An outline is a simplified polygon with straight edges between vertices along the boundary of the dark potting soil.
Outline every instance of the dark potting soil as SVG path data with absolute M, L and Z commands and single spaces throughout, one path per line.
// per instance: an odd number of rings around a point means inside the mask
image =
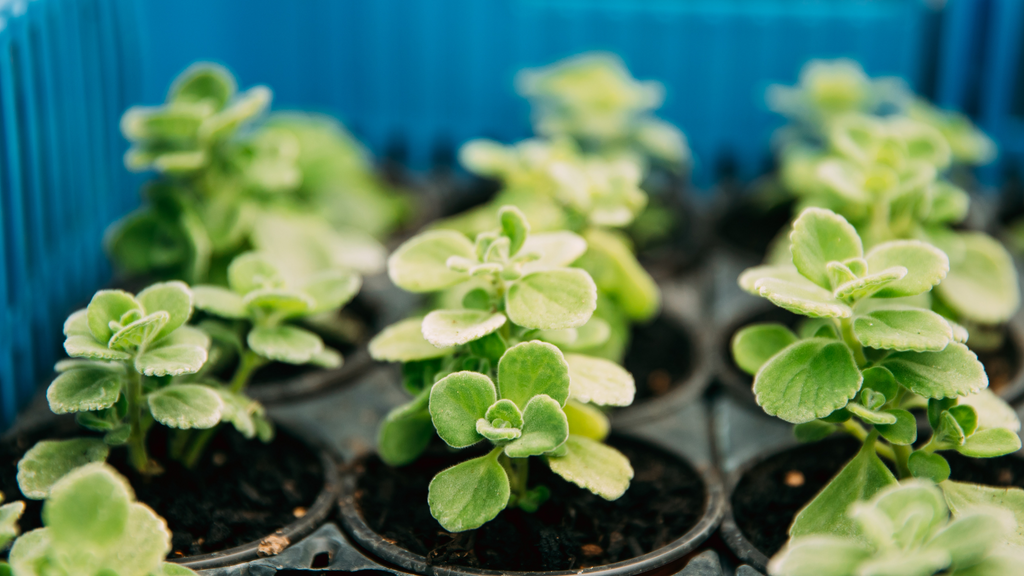
M 951 470 L 951 479 L 959 481 L 995 486 L 1006 487 L 1016 486 L 1024 489 L 1024 459 L 1018 456 L 1010 455 L 994 458 L 969 458 L 954 452 L 946 451 L 940 453 L 949 462 Z
M 368 525 L 381 536 L 437 565 L 454 565 L 505 571 L 567 570 L 602 565 L 632 558 L 657 549 L 682 536 L 701 519 L 705 504 L 704 486 L 699 474 L 685 463 L 656 448 L 619 437 L 609 442 L 628 457 L 636 473 L 628 491 L 618 500 L 609 502 L 558 477 L 539 461 L 531 461 L 530 486 L 545 485 L 551 490 L 551 498 L 534 515 L 509 508 L 479 529 L 455 534 L 445 532 L 431 515 L 427 503 L 427 486 L 436 473 L 483 451 L 470 449 L 454 453 L 437 438 L 415 464 L 392 469 L 373 456 L 357 465 L 358 481 L 357 504 Z
M 629 347 L 623 362 L 625 368 L 633 375 L 636 386 L 635 404 L 642 401 L 663 396 L 685 382 L 691 374 L 694 362 L 693 353 L 693 344 L 687 331 L 679 324 L 670 320 L 663 315 L 660 315 L 651 322 L 634 326 Z
M 245 439 L 231 427 L 223 427 L 210 443 L 205 455 L 194 470 L 189 470 L 166 457 L 168 430 L 158 426 L 152 429 L 149 436 L 151 455 L 164 469 L 163 474 L 146 479 L 127 464 L 127 451 L 123 448 L 113 448 L 107 461 L 127 477 L 135 492 L 137 500 L 146 504 L 166 520 L 173 534 L 171 557 L 190 556 L 223 550 L 258 540 L 295 521 L 312 504 L 323 487 L 323 472 L 319 456 L 301 441 L 279 429 L 274 440 L 268 444 Z M 27 504 L 26 511 L 19 524 L 23 532 L 40 527 L 42 502 L 25 499 L 17 488 L 16 464 L 20 457 L 40 439 L 84 435 L 72 422 L 40 434 L 22 435 L 0 445 L 0 486 L 7 502 L 22 498 Z
M 985 351 L 975 351 L 979 359 L 984 366 L 989 379 L 989 387 L 995 394 L 1001 394 L 1013 383 L 1022 368 L 1024 360 L 1020 356 L 1020 352 L 1013 332 L 1006 329 L 1001 347 L 997 350 Z
M 775 455 L 756 465 L 744 474 L 733 493 L 732 504 L 736 524 L 746 538 L 758 549 L 771 558 L 788 540 L 788 530 L 795 516 L 854 456 L 862 444 L 850 436 L 835 436 L 819 442 L 798 446 Z
M 775 196 L 764 196 L 753 191 L 730 203 L 730 207 L 715 224 L 715 233 L 722 243 L 740 251 L 757 257 L 759 261 L 763 259 L 771 242 L 790 221 L 793 216 L 794 201 L 790 199 L 780 200 Z

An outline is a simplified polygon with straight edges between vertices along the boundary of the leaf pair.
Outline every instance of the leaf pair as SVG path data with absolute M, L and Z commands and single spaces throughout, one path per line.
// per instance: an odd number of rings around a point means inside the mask
M 127 481 L 106 464 L 94 463 L 80 467 L 55 484 L 44 505 L 42 514 L 44 527 L 29 532 L 17 539 L 8 557 L 15 574 L 27 576 L 90 574 L 115 574 L 119 576 L 178 576 L 195 575 L 190 569 L 165 563 L 165 558 L 171 547 L 171 535 L 164 521 L 148 507 L 137 502 Z

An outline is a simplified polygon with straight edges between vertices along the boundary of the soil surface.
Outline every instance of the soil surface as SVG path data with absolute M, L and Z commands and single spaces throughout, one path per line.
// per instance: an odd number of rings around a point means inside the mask
M 163 474 L 145 479 L 127 465 L 127 449 L 114 447 L 107 461 L 128 478 L 139 501 L 147 504 L 166 520 L 173 534 L 171 557 L 189 556 L 218 551 L 259 540 L 295 520 L 313 503 L 323 486 L 323 473 L 318 455 L 299 440 L 279 430 L 270 444 L 246 440 L 231 427 L 223 427 L 211 442 L 203 458 L 194 471 L 166 458 L 167 429 L 156 425 L 150 433 L 151 454 L 165 469 Z M 26 500 L 26 512 L 19 523 L 23 532 L 39 527 L 42 502 L 24 499 L 17 487 L 16 462 L 38 439 L 82 436 L 81 430 L 65 420 L 57 427 L 44 434 L 22 435 L 0 445 L 0 486 L 9 502 L 18 499 Z
M 1022 368 L 1022 360 L 1015 342 L 1013 333 L 1006 329 L 1002 345 L 998 350 L 986 351 L 975 351 L 979 359 L 983 364 L 989 379 L 989 387 L 995 394 L 1000 394 L 1013 383 Z
M 725 245 L 742 252 L 763 259 L 772 241 L 793 217 L 794 200 L 777 201 L 775 197 L 769 198 L 760 196 L 755 191 L 751 191 L 735 201 L 729 203 L 730 208 L 724 212 L 715 225 L 716 237 Z
M 795 516 L 854 456 L 860 448 L 860 442 L 850 436 L 835 436 L 820 442 L 799 446 L 772 456 L 744 474 L 733 493 L 732 500 L 733 511 L 737 525 L 745 537 L 762 552 L 771 558 L 788 540 L 788 530 Z
M 951 479 L 964 482 L 1007 487 L 1012 486 L 1024 488 L 1024 459 L 1018 456 L 1010 455 L 995 458 L 979 459 L 969 458 L 952 451 L 945 451 L 940 454 L 946 458 L 950 465 L 951 471 Z
M 693 343 L 685 329 L 680 325 L 671 321 L 662 314 L 649 323 L 635 325 L 632 332 L 630 344 L 623 362 L 625 369 L 633 375 L 636 385 L 634 404 L 664 395 L 686 382 L 693 369 Z
M 400 468 L 390 468 L 373 456 L 357 465 L 358 481 L 357 504 L 370 527 L 387 539 L 437 565 L 455 565 L 505 571 L 567 570 L 607 564 L 636 557 L 664 546 L 686 533 L 702 516 L 705 503 L 704 485 L 698 473 L 686 464 L 655 448 L 623 438 L 614 438 L 609 442 L 629 458 L 636 474 L 628 491 L 618 500 L 609 502 L 554 475 L 539 459 L 531 459 L 530 486 L 545 485 L 551 490 L 551 498 L 534 514 L 508 509 L 479 529 L 455 534 L 445 532 L 430 514 L 427 499 L 427 486 L 436 473 L 481 452 L 486 448 L 467 449 L 454 453 L 437 438 L 415 464 Z

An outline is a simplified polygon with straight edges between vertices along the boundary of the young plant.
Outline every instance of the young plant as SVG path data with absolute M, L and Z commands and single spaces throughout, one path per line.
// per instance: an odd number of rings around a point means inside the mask
M 860 576 L 866 574 L 913 576 L 1007 576 L 1024 574 L 1024 552 L 1019 546 L 1018 523 L 1009 512 L 991 507 L 974 507 L 958 513 L 936 486 L 920 481 L 909 481 L 883 489 L 868 501 L 855 503 L 844 513 L 854 531 L 846 534 L 805 536 L 792 539 L 769 563 L 768 570 L 772 576 Z
M 216 391 L 206 386 L 175 381 L 172 377 L 197 373 L 207 360 L 210 338 L 201 330 L 185 325 L 193 312 L 193 294 L 186 284 L 175 281 L 151 285 L 136 296 L 120 290 L 102 290 L 96 293 L 87 308 L 73 313 L 64 324 L 65 350 L 74 359 L 59 362 L 56 368 L 59 374 L 46 392 L 50 408 L 56 414 L 75 413 L 79 424 L 92 430 L 105 432 L 103 439 L 89 438 L 41 442 L 28 451 L 19 465 L 18 480 L 22 491 L 28 498 L 41 499 L 48 494 L 53 483 L 73 469 L 89 462 L 105 460 L 110 446 L 127 445 L 131 465 L 143 474 L 156 473 L 160 467 L 147 456 L 146 434 L 155 421 L 173 428 L 210 428 L 219 422 L 225 410 L 224 402 Z
M 791 236 L 791 265 L 761 266 L 744 271 L 738 282 L 744 289 L 794 313 L 812 318 L 796 334 L 781 324 L 759 324 L 746 327 L 735 335 L 731 346 L 736 364 L 754 376 L 754 391 L 758 404 L 769 414 L 798 425 L 794 433 L 802 440 L 815 441 L 840 430 L 864 441 L 863 451 L 796 517 L 790 535 L 843 533 L 851 523 L 839 517 L 853 501 L 870 496 L 896 480 L 878 457 L 892 461 L 900 478 L 918 477 L 940 482 L 950 477 L 949 463 L 937 452 L 953 450 L 970 457 L 990 458 L 1020 450 L 1019 423 L 1012 409 L 986 389 L 989 381 L 978 358 L 965 345 L 967 330 L 917 303 L 915 299 L 940 283 L 950 267 L 945 253 L 928 244 L 910 239 L 881 243 L 865 253 L 856 229 L 837 213 L 810 207 L 796 219 Z M 926 404 L 933 433 L 928 442 L 915 448 L 918 432 L 916 421 L 907 408 Z
M 522 70 L 515 79 L 518 92 L 531 101 L 535 132 L 549 138 L 571 137 L 586 150 L 607 157 L 625 154 L 634 155 L 642 161 L 651 158 L 677 170 L 688 162 L 690 155 L 685 137 L 676 127 L 650 114 L 664 102 L 664 88 L 660 83 L 652 81 L 640 82 L 633 78 L 620 59 L 613 54 L 595 52 L 569 58 L 543 68 Z
M 370 354 L 377 360 L 403 362 L 404 384 L 415 399 L 391 411 L 380 426 L 377 449 L 382 460 L 394 467 L 414 462 L 437 432 L 451 447 L 464 448 L 486 439 L 494 445 L 490 453 L 440 473 L 430 485 L 429 503 L 432 513 L 446 530 L 461 531 L 479 527 L 510 505 L 533 511 L 547 498 L 547 488 L 528 486 L 528 456 L 543 456 L 555 473 L 609 500 L 621 496 L 633 474 L 625 457 L 601 443 L 610 429 L 604 413 L 588 404 L 619 406 L 631 404 L 636 389 L 631 375 L 611 361 L 576 353 L 566 354 L 540 337 L 568 347 L 583 340 L 596 345 L 609 335 L 590 320 L 597 303 L 597 288 L 586 271 L 565 267 L 586 250 L 586 241 L 569 231 L 531 235 L 523 213 L 510 206 L 500 209 L 500 229 L 479 234 L 474 242 L 451 230 L 428 231 L 407 241 L 389 258 L 389 275 L 397 285 L 412 292 L 431 292 L 466 283 L 462 308 L 435 310 L 423 318 L 411 318 L 387 328 L 370 342 Z
M 72 471 L 53 486 L 43 506 L 42 515 L 44 527 L 30 531 L 17 539 L 9 555 L 10 567 L 16 576 L 69 576 L 82 575 L 125 576 L 196 576 L 193 570 L 164 561 L 171 548 L 171 533 L 164 521 L 147 506 L 137 502 L 130 486 L 112 467 L 102 463 L 92 463 Z

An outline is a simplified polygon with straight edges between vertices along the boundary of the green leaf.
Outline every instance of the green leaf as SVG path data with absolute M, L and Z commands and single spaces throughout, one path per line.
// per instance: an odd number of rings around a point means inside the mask
M 831 289 L 830 280 L 826 267 L 829 262 L 846 260 L 863 256 L 863 246 L 855 228 L 844 218 L 828 210 L 817 208 L 809 208 L 804 210 L 794 222 L 790 236 L 793 262 L 801 274 L 822 288 Z
M 425 449 L 434 435 L 434 427 L 428 408 L 430 389 L 426 387 L 414 400 L 391 410 L 381 423 L 377 437 L 377 446 L 378 454 L 385 463 L 391 466 L 401 466 L 414 462 Z
M 531 254 L 538 255 L 538 259 L 523 264 L 523 274 L 542 270 L 546 270 L 566 267 L 572 264 L 582 256 L 587 250 L 587 241 L 582 237 L 570 231 L 561 230 L 556 231 L 529 235 L 522 247 L 520 255 Z
M 184 429 L 204 429 L 213 427 L 220 421 L 224 405 L 219 395 L 210 387 L 198 384 L 172 384 L 148 394 L 149 409 L 155 420 L 169 427 Z
M 88 326 L 93 337 L 101 344 L 107 344 L 115 331 L 109 327 L 110 322 L 120 322 L 124 315 L 132 310 L 143 311 L 142 307 L 131 294 L 120 290 L 103 290 L 96 292 L 86 310 Z
M 136 298 L 148 315 L 158 311 L 168 312 L 169 318 L 167 322 L 153 338 L 153 340 L 158 340 L 166 336 L 187 322 L 192 315 L 193 307 L 193 294 L 186 283 L 179 281 L 171 281 L 151 285 L 139 293 Z
M 1008 539 L 1008 543 L 1018 547 L 1024 546 L 1024 491 L 1017 487 L 997 487 L 946 480 L 940 485 L 946 502 L 954 518 L 959 518 L 972 514 L 978 509 L 996 508 L 1008 511 L 1013 514 L 1017 522 L 1016 528 Z
M 1017 433 L 1003 428 L 994 428 L 979 431 L 967 437 L 964 444 L 955 448 L 960 453 L 973 458 L 991 458 L 1013 453 L 1021 449 L 1021 440 Z
M 632 404 L 635 394 L 635 383 L 632 375 L 616 363 L 606 359 L 578 354 L 565 354 L 564 358 L 569 367 L 570 394 L 572 398 L 581 402 L 605 406 L 627 406 Z
M 183 326 L 168 336 L 154 343 L 135 359 L 135 369 L 148 376 L 175 376 L 185 374 L 193 374 L 199 371 L 208 359 L 208 349 L 210 345 L 210 339 L 208 335 L 199 329 L 188 326 Z
M 37 500 L 46 498 L 54 485 L 71 471 L 90 463 L 105 461 L 110 449 L 100 440 L 95 438 L 75 438 L 67 440 L 46 440 L 39 442 L 28 451 L 18 463 L 17 479 L 20 490 L 26 497 Z
M 304 293 L 294 290 L 270 288 L 266 289 L 257 289 L 250 292 L 243 298 L 243 302 L 249 310 L 261 310 L 266 315 L 271 315 L 281 318 L 292 318 L 312 314 L 316 303 L 312 298 Z
M 883 411 L 887 414 L 890 414 L 896 418 L 896 422 L 891 424 L 876 424 L 875 427 L 884 439 L 895 445 L 912 445 L 917 439 L 917 427 L 916 418 L 908 411 L 900 409 L 892 409 Z
M 494 313 L 482 310 L 462 309 L 464 310 L 436 310 L 430 313 L 423 319 L 422 326 L 423 337 L 431 344 L 439 348 L 457 346 L 483 337 L 501 328 L 506 323 L 506 316 L 500 312 Z
M 863 345 L 871 348 L 902 351 L 911 350 L 922 352 L 943 350 L 951 340 L 953 335 L 951 327 L 943 317 L 929 310 L 901 306 L 877 310 L 854 318 L 854 332 L 857 338 Z
M 787 282 L 796 283 L 801 283 L 810 286 L 816 286 L 804 277 L 790 264 L 785 265 L 764 265 L 752 267 L 745 270 L 741 273 L 738 279 L 738 285 L 745 291 L 755 295 L 760 295 L 757 286 L 757 281 L 767 278 L 771 278 Z
M 731 341 L 732 356 L 738 367 L 748 374 L 753 375 L 773 356 L 799 339 L 788 327 L 775 323 L 748 325 L 734 334 Z
M 508 478 L 504 470 L 497 460 L 500 450 L 495 450 L 489 454 L 459 464 L 437 474 L 430 483 L 428 489 L 428 503 L 432 515 L 444 529 L 450 532 L 460 532 L 477 528 L 496 517 L 507 505 L 510 495 L 510 487 Z
M 836 298 L 848 301 L 854 301 L 869 297 L 873 295 L 888 285 L 905 277 L 907 273 L 907 269 L 901 266 L 897 266 L 860 278 L 856 278 L 837 286 L 832 293 Z
M 312 357 L 309 364 L 323 368 L 334 369 L 341 367 L 344 362 L 342 355 L 337 351 L 331 348 L 325 347 L 322 351 Z
M 1011 256 L 1000 243 L 986 234 L 973 232 L 959 232 L 956 236 L 962 244 L 962 250 L 956 257 L 950 256 L 949 273 L 936 290 L 940 298 L 961 317 L 982 324 L 996 325 L 1005 322 L 1011 318 L 1020 306 L 1018 278 Z
M 3 548 L 20 533 L 17 523 L 25 509 L 25 503 L 21 501 L 17 501 L 0 506 L 0 548 Z
M 336 269 L 327 269 L 315 274 L 303 284 L 301 290 L 308 296 L 313 299 L 315 303 L 309 313 L 314 314 L 335 310 L 344 306 L 359 292 L 362 284 L 362 279 L 360 275 L 355 273 Z
M 978 393 L 960 398 L 959 403 L 973 408 L 977 415 L 978 423 L 978 429 L 999 428 L 1005 428 L 1016 432 L 1021 429 L 1021 424 L 1013 408 L 989 389 L 986 388 Z
M 116 365 L 109 366 L 95 365 L 72 369 L 62 373 L 51 383 L 47 391 L 47 398 L 51 411 L 57 414 L 99 410 L 111 407 L 117 401 L 124 382 L 124 372 Z
M 897 395 L 899 388 L 892 373 L 884 367 L 876 366 L 862 371 L 863 380 L 862 389 L 870 389 L 880 393 L 884 396 L 887 401 L 893 400 Z
M 134 495 L 126 480 L 105 464 L 95 463 L 75 469 L 54 485 L 43 508 L 42 516 L 55 548 L 68 552 L 91 550 L 102 553 L 105 548 L 114 546 L 123 536 L 129 525 L 129 513 Z
M 898 383 L 915 393 L 926 398 L 942 398 L 974 394 L 987 387 L 988 380 L 982 365 L 977 359 L 976 355 L 963 344 L 952 342 L 944 350 L 935 352 L 916 352 L 910 351 L 893 353 L 882 361 L 882 365 L 892 372 Z
M 522 247 L 527 238 L 529 231 L 529 225 L 524 214 L 519 209 L 514 206 L 504 206 L 500 208 L 498 213 L 503 235 L 510 239 L 510 245 L 509 250 L 510 254 L 515 255 Z
M 995 516 L 982 513 L 959 518 L 952 521 L 931 539 L 928 546 L 944 550 L 951 555 L 953 566 L 971 566 L 983 560 L 997 545 L 1001 541 L 1005 539 L 1006 526 Z
M 513 323 L 527 328 L 540 329 L 562 329 L 583 326 L 591 317 L 596 308 L 597 300 L 597 291 L 595 283 L 588 273 L 579 269 L 559 269 L 534 272 L 526 275 L 511 285 L 506 296 L 506 312 Z
M 476 260 L 474 244 L 460 233 L 448 230 L 431 230 L 418 235 L 403 243 L 388 259 L 388 274 L 392 281 L 399 287 L 411 292 L 430 292 L 448 288 L 469 278 L 465 273 L 456 272 L 448 268 L 447 261 L 453 256 Z
M 206 62 L 199 62 L 192 65 L 178 76 L 172 84 L 167 97 L 167 102 L 206 103 L 216 110 L 221 109 L 234 96 L 236 89 L 235 80 L 229 72 L 221 66 Z
M 435 383 L 430 393 L 429 410 L 433 424 L 441 438 L 452 447 L 461 448 L 474 444 L 482 439 L 476 428 L 477 420 L 485 416 L 490 406 L 496 402 L 497 394 L 494 385 L 488 376 L 475 372 L 463 371 L 448 375 Z
M 837 430 L 836 425 L 820 420 L 812 420 L 812 421 L 796 424 L 793 430 L 795 438 L 802 443 L 810 443 L 819 441 L 829 436 Z
M 239 433 L 247 439 L 253 439 L 256 435 L 256 425 L 254 419 L 255 415 L 262 413 L 262 407 L 258 402 L 240 393 L 231 391 L 225 388 L 218 387 L 211 389 L 219 396 L 222 402 L 220 421 L 231 423 Z
M 925 452 L 919 450 L 911 453 L 908 459 L 908 467 L 913 477 L 927 479 L 933 482 L 938 483 L 945 481 L 949 476 L 951 472 L 950 467 L 945 458 L 938 454 Z
M 758 404 L 770 415 L 777 416 L 791 423 L 800 423 L 827 416 L 836 410 L 845 407 L 861 388 L 862 376 L 849 349 L 844 343 L 829 339 L 814 338 L 797 342 L 772 357 L 757 374 L 753 388 Z
M 656 282 L 637 260 L 625 237 L 599 227 L 591 227 L 583 233 L 588 247 L 587 251 L 575 265 L 588 271 L 603 293 L 610 295 L 631 320 L 640 321 L 652 318 L 660 308 L 661 300 L 660 291 Z
M 973 407 L 966 405 L 957 405 L 948 409 L 949 414 L 954 417 L 960 427 L 964 432 L 966 436 L 970 436 L 976 432 L 978 427 L 978 416 Z
M 320 337 L 310 331 L 293 326 L 284 325 L 273 327 L 256 327 L 251 330 L 247 337 L 248 346 L 259 355 L 272 360 L 299 365 L 307 363 L 324 350 L 324 344 Z
M 626 492 L 633 477 L 633 470 L 627 458 L 615 449 L 592 439 L 570 434 L 564 445 L 565 451 L 564 455 L 546 457 L 550 469 L 564 479 L 593 493 L 609 501 L 618 499 Z
M 886 298 L 912 296 L 926 292 L 943 280 L 950 268 L 950 263 L 945 253 L 931 245 L 915 240 L 898 240 L 881 244 L 875 247 L 865 255 L 870 270 L 882 270 L 897 266 L 905 267 L 908 271 L 904 278 L 890 283 L 874 294 L 875 297 Z
M 129 425 L 125 424 L 111 430 L 104 435 L 103 440 L 104 443 L 109 446 L 120 446 L 126 444 L 130 438 L 131 430 Z
M 896 424 L 897 420 L 895 415 L 883 412 L 872 410 L 856 402 L 850 402 L 844 407 L 851 413 L 865 422 L 876 425 Z
M 156 339 L 157 334 L 161 333 L 163 328 L 169 320 L 169 313 L 162 311 L 158 311 L 131 322 L 119 330 L 110 338 L 108 345 L 112 349 L 129 350 L 138 347 L 143 347 Z
M 158 571 L 152 574 L 152 576 L 198 576 L 197 573 L 186 567 L 176 564 L 168 562 L 164 562 L 160 567 Z
M 529 402 L 523 412 L 523 419 L 522 436 L 505 446 L 505 454 L 511 458 L 522 458 L 544 454 L 557 448 L 565 442 L 569 435 L 568 422 L 559 402 L 545 395 L 541 394 L 533 397 Z
M 769 573 L 774 575 L 795 576 L 852 576 L 854 569 L 872 557 L 872 550 L 865 543 L 843 538 L 822 536 L 810 538 L 792 539 L 771 560 L 768 566 Z
M 835 298 L 830 291 L 815 285 L 805 279 L 790 281 L 769 277 L 755 281 L 756 294 L 768 299 L 778 306 L 800 315 L 825 318 L 848 318 L 853 314 L 850 306 Z
M 228 283 L 230 288 L 239 295 L 245 295 L 255 290 L 285 288 L 285 281 L 278 268 L 263 255 L 255 252 L 246 252 L 234 258 L 228 268 Z
M 927 415 L 930 426 L 934 429 L 938 429 L 940 425 L 940 420 L 944 412 L 953 406 L 957 405 L 959 398 L 955 397 L 937 399 L 933 398 L 927 400 Z
M 488 421 L 485 417 L 477 420 L 476 429 L 478 433 L 491 442 L 496 443 L 518 439 L 522 434 L 521 428 L 514 427 L 506 421 Z
M 379 361 L 396 362 L 407 362 L 424 360 L 443 357 L 451 352 L 453 348 L 439 348 L 429 343 L 422 335 L 422 318 L 409 318 L 387 327 L 372 339 L 369 344 L 370 356 Z
M 85 358 L 107 360 L 127 360 L 132 357 L 129 353 L 108 348 L 105 342 L 101 343 L 94 338 L 88 323 L 87 310 L 83 309 L 72 314 L 66 321 L 63 329 L 66 336 L 64 347 L 69 356 L 79 358 Z
M 569 367 L 562 353 L 553 345 L 538 341 L 531 341 L 518 344 L 508 349 L 499 361 L 497 373 L 499 398 L 512 400 L 520 409 L 524 409 L 532 397 L 545 393 L 563 406 L 568 398 L 571 385 Z
M 235 292 L 218 286 L 194 286 L 192 290 L 196 307 L 204 311 L 223 318 L 236 319 L 244 319 L 250 315 L 242 297 Z
M 897 480 L 877 456 L 872 443 L 866 443 L 859 452 L 821 492 L 805 507 L 796 516 L 789 530 L 789 534 L 791 538 L 813 535 L 823 535 L 849 537 L 859 537 L 859 529 L 847 514 L 847 510 L 854 502 L 867 500 L 886 487 L 897 485 Z
M 504 420 L 516 428 L 521 428 L 524 422 L 522 413 L 512 400 L 500 399 L 489 407 L 485 415 L 486 420 L 491 421 L 498 419 Z
M 583 403 L 570 399 L 562 409 L 568 419 L 569 434 L 592 439 L 601 442 L 607 437 L 610 431 L 610 423 L 608 418 L 602 410 L 592 405 Z

